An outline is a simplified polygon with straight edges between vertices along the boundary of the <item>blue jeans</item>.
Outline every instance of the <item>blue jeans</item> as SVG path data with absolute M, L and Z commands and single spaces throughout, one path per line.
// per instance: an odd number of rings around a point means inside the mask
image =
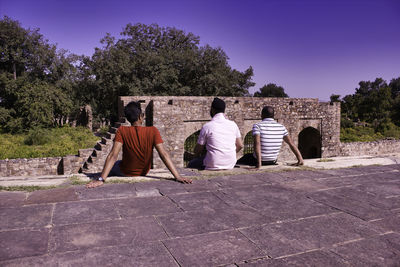
M 127 176 L 121 171 L 120 166 L 120 165 L 122 161 L 121 160 L 117 160 L 119 161 L 116 161 L 111 170 L 109 174 L 109 176 L 124 176 L 122 177 Z
M 192 168 L 202 170 L 206 169 L 205 168 L 203 161 L 204 161 L 205 155 L 204 155 L 202 156 L 201 156 L 197 158 L 195 158 L 188 163 L 187 168 Z

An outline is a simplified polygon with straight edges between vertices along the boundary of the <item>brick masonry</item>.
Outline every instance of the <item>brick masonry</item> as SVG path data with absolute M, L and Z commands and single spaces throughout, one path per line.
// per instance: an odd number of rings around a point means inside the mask
M 78 155 L 71 155 L 63 157 L 45 158 L 0 160 L 0 177 L 29 175 L 30 176 L 44 175 L 71 174 L 82 172 L 91 173 L 100 172 L 104 164 L 105 159 L 112 147 L 112 140 L 118 127 L 122 125 L 130 125 L 123 119 L 123 108 L 131 101 L 140 101 L 145 112 L 147 127 L 152 125 L 158 128 L 174 163 L 179 167 L 183 166 L 184 143 L 189 136 L 201 129 L 202 125 L 211 119 L 209 113 L 213 97 L 144 96 L 125 96 L 119 98 L 118 112 L 122 123 L 117 123 L 103 139 L 93 148 L 79 150 Z M 350 156 L 387 154 L 400 151 L 400 140 L 385 140 L 370 142 L 340 143 L 340 103 L 319 102 L 316 98 L 263 98 L 241 97 L 222 97 L 227 104 L 226 116 L 237 123 L 243 138 L 251 131 L 253 124 L 259 121 L 262 108 L 266 105 L 274 106 L 276 120 L 286 126 L 294 143 L 301 147 L 305 144 L 299 144 L 299 137 L 305 132 L 306 138 L 306 143 L 311 143 L 317 147 L 318 157 Z M 288 146 L 284 143 L 279 157 L 279 161 L 290 161 L 295 159 Z M 165 167 L 155 151 L 153 162 L 154 168 L 161 168 Z M 241 156 L 244 152 L 239 152 L 237 156 Z M 308 137 L 312 132 L 314 136 Z
M 316 130 L 319 134 L 317 142 L 319 146 L 320 157 L 332 157 L 340 154 L 340 103 L 332 103 L 320 102 L 314 98 L 264 98 L 242 97 L 221 97 L 226 103 L 226 116 L 237 123 L 243 137 L 252 130 L 252 125 L 261 120 L 261 109 L 268 104 L 274 107 L 276 120 L 286 126 L 295 144 L 299 142 L 298 137 L 300 132 L 309 127 Z M 184 141 L 192 134 L 201 129 L 202 125 L 211 119 L 209 113 L 211 103 L 214 97 L 187 97 L 165 96 L 128 96 L 119 98 L 119 115 L 122 120 L 124 106 L 131 101 L 140 101 L 146 113 L 146 125 L 152 125 L 158 128 L 166 146 L 175 164 L 179 167 L 183 167 Z M 296 160 L 288 146 L 284 143 L 279 160 Z M 164 166 L 155 152 L 154 157 L 154 166 L 158 168 Z

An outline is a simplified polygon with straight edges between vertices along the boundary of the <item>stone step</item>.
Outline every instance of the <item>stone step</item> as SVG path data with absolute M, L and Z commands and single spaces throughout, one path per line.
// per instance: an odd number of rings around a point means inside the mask
M 115 136 L 115 134 L 107 132 L 106 134 L 106 138 L 109 139 L 113 140 Z
M 111 126 L 109 132 L 115 134 L 118 128 L 112 127 Z
M 112 140 L 105 137 L 102 137 L 101 139 L 101 143 L 106 144 L 110 142 L 112 142 Z

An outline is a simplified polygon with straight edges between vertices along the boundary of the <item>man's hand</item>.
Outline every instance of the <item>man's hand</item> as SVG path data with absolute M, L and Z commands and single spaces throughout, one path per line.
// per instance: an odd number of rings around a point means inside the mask
M 290 164 L 290 166 L 300 166 L 304 165 L 304 163 L 301 159 L 301 161 L 299 161 L 296 163 Z
M 192 182 L 192 180 L 188 178 L 182 177 L 178 177 L 180 178 L 176 178 L 176 181 L 186 184 L 191 184 Z
M 103 185 L 104 183 L 103 181 L 93 180 L 85 186 L 87 187 L 85 188 L 93 188 L 98 187 Z

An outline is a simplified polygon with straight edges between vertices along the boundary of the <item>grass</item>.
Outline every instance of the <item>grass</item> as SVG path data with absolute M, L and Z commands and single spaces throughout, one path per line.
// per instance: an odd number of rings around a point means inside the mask
M 44 190 L 57 188 L 59 186 L 0 186 L 0 191 L 21 191 L 32 192 L 38 190 Z
M 319 162 L 331 162 L 336 161 L 334 159 L 324 158 L 316 161 Z
M 78 149 L 93 147 L 99 140 L 89 129 L 81 127 L 60 127 L 62 128 L 44 129 L 35 129 L 23 134 L 18 134 L 0 133 L 0 159 L 30 158 L 45 157 L 53 157 L 77 154 Z

